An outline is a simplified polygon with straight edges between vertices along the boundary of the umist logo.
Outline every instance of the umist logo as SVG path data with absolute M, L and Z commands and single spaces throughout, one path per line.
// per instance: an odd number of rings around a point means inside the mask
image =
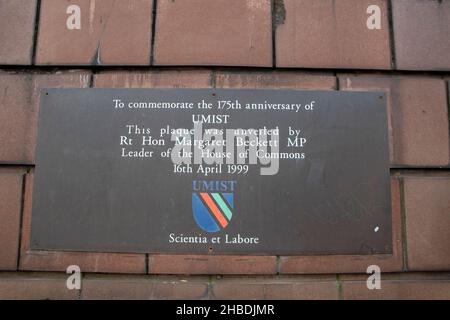
M 236 187 L 237 181 L 222 181 L 214 180 L 210 181 L 200 180 L 193 180 L 192 204 L 193 216 L 198 226 L 203 230 L 207 232 L 216 232 L 226 228 L 229 224 L 232 218 L 235 209 L 234 202 L 234 194 Z

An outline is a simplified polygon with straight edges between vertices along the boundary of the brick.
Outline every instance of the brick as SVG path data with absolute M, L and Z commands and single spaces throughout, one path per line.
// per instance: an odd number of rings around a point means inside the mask
M 0 270 L 17 270 L 17 265 L 19 242 L 20 219 L 22 196 L 22 189 L 23 171 L 19 169 L 10 169 L 0 168 L 0 244 Z
M 0 300 L 73 300 L 78 298 L 79 292 L 78 290 L 69 290 L 66 286 L 67 275 L 63 274 L 33 273 L 0 273 Z
M 149 273 L 160 274 L 276 274 L 276 256 L 231 256 L 233 255 L 221 256 L 193 255 L 158 255 L 149 255 Z
M 342 295 L 343 299 L 352 300 L 399 300 L 450 300 L 450 274 L 440 274 L 436 275 L 432 274 L 399 274 L 387 275 L 381 274 L 381 289 L 377 290 L 369 290 L 366 285 L 367 275 L 345 279 L 342 283 Z
M 131 299 L 135 300 L 158 299 L 201 299 L 207 296 L 208 292 L 208 279 L 204 278 L 190 278 L 186 279 L 175 277 L 121 276 L 92 276 L 88 275 L 83 281 L 82 294 L 82 299 L 93 299 L 98 300 L 109 299 Z
M 393 0 L 392 2 L 396 63 L 397 69 L 406 70 L 450 70 L 450 37 L 448 36 L 450 32 L 450 1 L 446 0 L 420 1 L 422 0 Z
M 205 70 L 185 70 L 181 71 L 175 70 L 166 70 L 162 71 L 151 71 L 143 72 L 135 71 L 131 72 L 123 71 L 109 71 L 96 74 L 94 78 L 94 87 L 100 87 L 151 88 L 206 88 L 211 87 L 212 76 L 211 71 Z
M 404 178 L 405 206 L 408 266 L 409 270 L 450 270 L 450 175 L 439 177 L 434 176 L 427 177 L 408 176 Z
M 310 0 L 283 0 L 274 2 L 277 4 L 276 11 L 276 66 L 282 67 L 335 68 L 380 69 L 391 69 L 391 63 L 387 0 L 348 0 L 344 1 L 324 0 L 320 1 Z M 366 23 L 369 16 L 367 10 L 369 5 L 378 5 L 381 10 L 381 29 L 369 30 Z
M 295 279 L 292 281 L 288 281 L 287 283 L 271 284 L 267 284 L 265 288 L 265 296 L 267 299 L 284 300 L 338 300 L 338 287 L 336 281 L 332 280 L 324 281 L 325 280 L 309 281 L 296 281 Z
M 239 300 L 244 299 L 299 299 L 338 299 L 338 288 L 334 277 L 308 277 L 302 276 L 285 278 L 287 277 L 278 277 L 255 278 L 225 278 L 212 281 L 212 298 L 215 299 Z
M 286 89 L 327 89 L 332 90 L 336 89 L 336 79 L 332 74 L 322 73 L 309 73 L 303 72 L 281 71 L 257 72 L 247 72 L 243 73 L 239 72 L 234 72 L 218 71 L 215 76 L 215 83 L 217 88 L 263 88 Z
M 267 0 L 234 1 L 231 6 L 229 0 L 198 0 L 182 1 L 159 0 L 157 6 L 154 65 L 212 65 L 235 66 L 272 66 L 272 52 L 271 1 Z
M 107 253 L 69 252 L 31 250 L 29 246 L 30 236 L 33 184 L 34 174 L 32 171 L 26 178 L 25 189 L 25 197 L 23 218 L 22 237 L 19 270 L 44 271 L 66 271 L 66 268 L 71 265 L 78 265 L 82 272 L 113 273 L 145 273 L 145 254 Z
M 32 103 L 32 74 L 17 74 L 0 72 L 0 99 L 2 102 L 0 110 L 0 139 L 2 143 L 0 150 L 0 161 L 4 163 L 18 163 L 31 164 L 34 160 L 35 131 L 29 129 L 37 126 L 38 102 Z
M 36 63 L 42 65 L 150 65 L 150 56 L 152 17 L 152 0 L 104 0 L 100 1 L 90 0 L 72 0 L 68 1 L 50 0 L 42 0 L 37 50 Z M 65 24 L 70 15 L 65 12 L 70 5 L 79 5 L 81 12 L 81 29 L 69 30 Z
M 366 272 L 368 266 L 374 264 L 380 266 L 382 272 L 390 272 L 401 271 L 403 267 L 402 238 L 401 231 L 400 189 L 400 180 L 396 177 L 391 177 L 391 184 L 392 212 L 392 228 L 393 250 L 392 254 L 358 255 L 332 255 L 302 256 L 284 256 L 280 257 L 280 274 L 304 274 L 313 273 L 317 274 L 334 273 L 351 273 Z
M 90 79 L 90 72 L 72 70 L 74 71 L 64 71 L 53 73 L 34 73 L 0 72 L 0 100 L 2 103 L 0 110 L 0 141 L 2 141 L 2 146 L 0 149 L 0 163 L 34 164 L 37 124 L 39 108 L 40 93 L 41 89 L 51 87 L 88 87 Z
M 2 0 L 0 3 L 0 64 L 11 65 L 30 65 L 32 61 L 33 40 L 36 9 L 36 0 Z
M 345 90 L 384 91 L 387 95 L 391 152 L 391 161 L 392 165 L 407 166 L 449 166 L 449 129 L 446 90 L 444 79 L 414 76 L 397 76 L 393 77 L 365 75 L 339 75 L 340 89 Z

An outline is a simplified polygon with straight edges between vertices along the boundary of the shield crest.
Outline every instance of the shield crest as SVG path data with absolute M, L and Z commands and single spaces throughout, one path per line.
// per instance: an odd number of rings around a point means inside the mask
M 231 220 L 234 207 L 234 193 L 220 193 L 200 192 L 198 193 L 192 193 L 192 207 L 194 219 L 199 227 L 206 232 L 216 232 L 226 228 Z

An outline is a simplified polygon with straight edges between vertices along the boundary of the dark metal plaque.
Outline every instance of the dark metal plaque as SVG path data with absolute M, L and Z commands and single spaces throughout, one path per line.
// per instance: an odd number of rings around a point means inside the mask
M 361 254 L 388 253 L 392 251 L 389 165 L 386 104 L 384 94 L 372 92 L 303 91 L 287 90 L 152 89 L 51 89 L 43 91 L 40 109 L 30 245 L 32 249 L 78 251 L 249 254 Z

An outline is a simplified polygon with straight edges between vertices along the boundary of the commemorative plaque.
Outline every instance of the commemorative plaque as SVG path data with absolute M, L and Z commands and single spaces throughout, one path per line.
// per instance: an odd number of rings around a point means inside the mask
M 161 89 L 50 89 L 43 90 L 39 118 L 30 244 L 32 249 L 77 251 L 218 254 L 363 254 L 388 253 L 392 252 L 389 162 L 386 103 L 384 94 L 375 92 L 308 91 L 288 90 Z

